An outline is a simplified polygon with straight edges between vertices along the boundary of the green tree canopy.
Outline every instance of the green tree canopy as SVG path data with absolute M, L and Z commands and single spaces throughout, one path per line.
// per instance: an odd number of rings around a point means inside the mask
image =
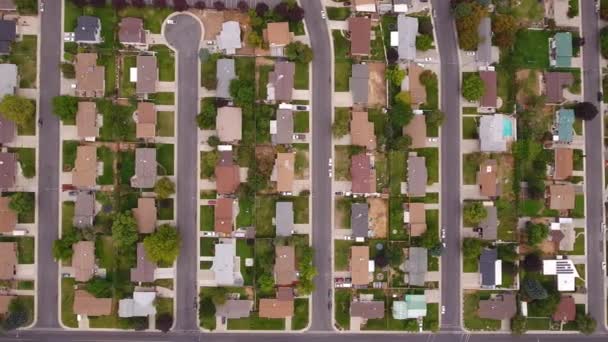
M 25 325 L 30 319 L 30 311 L 27 306 L 25 302 L 20 296 L 11 300 L 8 310 L 8 314 L 2 322 L 2 328 L 8 331 L 16 329 Z
M 72 122 L 75 120 L 78 109 L 78 98 L 76 97 L 65 95 L 60 96 L 55 96 L 52 101 L 53 113 L 57 116 L 63 121 L 67 121 Z
M 588 314 L 584 315 L 582 314 L 578 314 L 576 318 L 576 322 L 578 330 L 582 333 L 588 335 L 593 333 L 596 329 L 597 324 L 595 320 L 592 316 Z
M 275 283 L 274 284 L 274 279 L 272 275 L 268 273 L 264 273 L 258 278 L 257 283 L 262 293 L 272 293 Z
M 156 194 L 158 199 L 166 199 L 170 197 L 171 195 L 175 194 L 175 185 L 173 181 L 172 181 L 167 177 L 160 177 L 162 178 L 158 179 L 154 187 L 154 191 Z
M 172 264 L 176 259 L 179 254 L 179 250 L 181 243 L 180 235 L 176 228 L 166 224 L 164 224 L 157 228 L 155 232 L 144 239 L 144 246 L 149 259 L 155 262 L 161 262 L 167 264 Z
M 301 246 L 303 250 L 299 259 L 299 263 L 298 268 L 300 275 L 298 284 L 297 289 L 299 295 L 306 295 L 311 294 L 314 290 L 314 278 L 317 274 L 317 271 L 313 264 L 313 249 L 308 246 Z
M 123 213 L 118 213 L 114 215 L 112 226 L 111 228 L 112 232 L 112 237 L 114 245 L 119 251 L 128 251 L 133 250 L 138 240 L 138 234 L 136 221 L 130 212 L 125 212 Z
M 10 199 L 9 208 L 16 212 L 20 214 L 32 212 L 34 209 L 34 197 L 27 193 L 22 192 L 18 192 L 12 195 L 11 195 Z
M 201 111 L 199 115 L 196 116 L 197 123 L 200 129 L 211 129 L 215 128 L 216 119 L 217 113 L 217 109 L 214 101 L 202 101 Z
M 540 300 L 548 298 L 548 294 L 546 290 L 538 280 L 530 277 L 525 277 L 522 282 L 522 289 L 529 298 L 533 300 Z
M 520 335 L 524 334 L 527 330 L 526 322 L 526 318 L 520 314 L 517 314 L 511 321 L 511 329 L 513 334 L 516 335 Z
M 307 45 L 299 41 L 296 41 L 289 44 L 285 47 L 285 55 L 288 60 L 300 63 L 306 64 L 312 61 L 313 56 L 313 52 L 311 48 Z
M 94 277 L 86 283 L 85 287 L 86 291 L 90 293 L 97 298 L 108 298 L 112 297 L 112 282 L 107 279 L 99 277 Z
M 421 34 L 416 37 L 416 49 L 421 51 L 425 51 L 430 50 L 433 46 L 433 38 L 431 35 L 425 34 Z
M 233 98 L 236 104 L 240 106 L 245 106 L 252 105 L 255 101 L 255 91 L 254 84 L 249 80 L 245 80 L 233 79 L 230 84 L 229 90 L 230 94 Z
M 462 94 L 465 99 L 469 101 L 476 101 L 480 99 L 484 94 L 485 88 L 484 84 L 478 73 L 471 73 L 473 74 L 468 74 L 463 78 L 462 87 Z
M 542 242 L 547 238 L 549 234 L 549 230 L 546 224 L 536 224 L 529 222 L 526 227 L 526 231 L 528 239 L 528 243 L 531 245 L 536 245 Z
M 476 226 L 484 219 L 487 217 L 487 211 L 481 202 L 477 201 L 466 202 L 464 206 L 463 213 L 463 217 L 465 221 Z
M 35 106 L 33 101 L 29 99 L 22 97 L 10 94 L 5 96 L 0 102 L 0 112 L 4 117 L 6 119 L 12 121 L 19 126 L 25 126 L 34 119 L 35 111 Z
M 386 69 L 386 79 L 390 81 L 393 85 L 398 86 L 400 86 L 406 75 L 406 71 L 402 69 L 397 66 L 393 66 Z
M 470 258 L 473 259 L 478 258 L 481 254 L 483 247 L 481 240 L 474 238 L 465 238 L 463 241 L 463 254 L 466 258 Z
M 431 111 L 426 113 L 426 123 L 429 125 L 441 126 L 445 118 L 445 117 L 444 113 L 440 110 L 439 109 L 435 109 Z
M 63 234 L 62 239 L 58 239 L 53 242 L 52 253 L 53 251 L 53 257 L 58 260 L 67 260 L 72 257 L 73 253 L 72 245 L 77 242 L 81 240 L 81 237 L 78 230 L 72 230 Z

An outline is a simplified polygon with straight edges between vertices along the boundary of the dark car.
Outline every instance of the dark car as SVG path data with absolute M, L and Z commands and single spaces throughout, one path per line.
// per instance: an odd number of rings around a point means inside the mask
M 602 102 L 603 98 L 603 94 L 602 92 L 598 92 L 597 95 L 597 100 L 598 102 Z

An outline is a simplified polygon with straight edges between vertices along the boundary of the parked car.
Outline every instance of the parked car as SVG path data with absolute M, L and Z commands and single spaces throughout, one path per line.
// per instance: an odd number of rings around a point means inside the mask
M 598 102 L 602 102 L 603 98 L 603 94 L 602 92 L 598 92 L 597 95 L 597 100 Z
M 310 106 L 304 105 L 296 105 L 295 108 L 295 110 L 300 111 L 305 111 L 310 110 Z
M 323 9 L 321 12 L 321 15 L 322 19 L 326 19 L 327 18 L 326 13 Z

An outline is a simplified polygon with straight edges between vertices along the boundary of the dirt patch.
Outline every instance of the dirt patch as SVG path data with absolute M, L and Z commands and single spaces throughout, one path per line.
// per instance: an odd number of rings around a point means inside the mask
M 201 10 L 191 9 L 190 12 L 196 16 L 202 21 L 204 28 L 204 40 L 215 40 L 217 35 L 221 32 L 222 24 L 225 20 L 224 11 L 206 10 Z
M 369 212 L 369 216 L 370 226 L 374 233 L 374 237 L 379 238 L 387 238 L 387 228 L 388 208 L 387 201 L 383 199 L 379 198 L 369 198 L 368 202 L 370 206 Z
M 369 93 L 368 104 L 371 108 L 376 105 L 381 106 L 386 106 L 386 90 L 385 71 L 386 67 L 385 64 L 377 62 L 368 62 L 369 70 Z
M 518 88 L 518 92 L 516 96 L 517 103 L 521 104 L 525 104 L 527 100 L 530 95 L 534 95 L 538 96 L 541 92 L 540 83 L 541 85 L 541 75 L 537 71 L 529 69 L 523 69 L 516 72 L 516 82 L 520 85 Z

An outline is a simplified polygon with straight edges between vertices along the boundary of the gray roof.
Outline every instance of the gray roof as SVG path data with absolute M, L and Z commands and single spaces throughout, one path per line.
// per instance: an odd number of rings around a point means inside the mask
M 76 200 L 73 221 L 73 225 L 78 228 L 92 227 L 95 214 L 95 197 L 93 192 L 87 191 L 80 191 L 77 195 Z
M 407 192 L 410 197 L 422 197 L 426 195 L 427 175 L 427 170 L 425 161 L 425 157 L 409 156 L 408 159 L 408 169 L 407 186 L 408 188 Z
M 156 268 L 156 264 L 150 261 L 147 256 L 144 246 L 143 242 L 139 242 L 137 245 L 137 259 L 135 268 L 131 268 L 130 273 L 130 280 L 133 282 L 154 282 L 154 273 Z
M 482 238 L 485 240 L 497 240 L 497 228 L 498 224 L 497 209 L 495 206 L 486 207 L 487 216 L 479 225 L 483 230 Z
M 349 80 L 349 86 L 352 93 L 354 103 L 362 103 L 364 104 L 368 102 L 369 84 L 369 69 L 368 65 L 362 64 L 352 64 L 352 75 Z
M 353 301 L 350 306 L 350 315 L 353 317 L 361 317 L 367 319 L 379 319 L 384 317 L 385 310 L 384 301 Z
M 235 67 L 235 63 L 233 59 L 219 59 L 217 62 L 217 74 L 216 72 L 217 79 L 216 96 L 220 98 L 231 98 L 229 89 L 231 81 L 236 78 Z
M 156 148 L 136 148 L 135 175 L 131 181 L 131 186 L 137 188 L 153 188 L 155 184 L 157 175 Z
M 222 24 L 222 30 L 217 37 L 217 45 L 220 50 L 224 50 L 228 54 L 234 54 L 236 49 L 242 47 L 241 40 L 241 32 L 240 27 L 238 22 L 234 21 L 227 21 Z
M 6 95 L 14 95 L 18 84 L 17 79 L 18 81 L 18 75 L 17 66 L 14 64 L 0 64 L 0 100 Z
M 293 140 L 293 127 L 294 129 L 293 112 L 288 109 L 278 109 L 276 113 L 277 132 L 274 137 L 274 143 L 281 144 L 291 144 Z
M 269 84 L 267 87 L 269 100 L 290 102 L 292 99 L 294 84 L 295 64 L 291 62 L 277 62 L 275 65 L 274 71 L 269 73 Z
M 479 42 L 478 44 L 476 56 L 477 61 L 488 65 L 492 63 L 491 48 L 492 44 L 491 17 L 484 17 L 481 21 L 478 27 Z
M 351 223 L 352 235 L 356 237 L 368 237 L 369 223 L 369 219 L 368 214 L 369 208 L 367 203 L 353 203 L 351 207 Z
M 14 0 L 0 0 L 0 10 L 16 10 L 17 8 Z
M 101 28 L 101 23 L 99 18 L 91 16 L 80 16 L 77 21 L 77 25 L 75 29 L 75 33 L 74 37 L 76 42 L 98 42 Z
M 1 114 L 0 116 L 0 144 L 12 142 L 14 139 L 16 135 L 16 126 L 14 122 L 10 120 L 5 119 Z
M 0 152 L 0 190 L 6 190 L 10 188 L 14 187 L 15 183 L 16 171 L 17 158 L 15 153 Z
M 481 115 L 480 120 L 479 130 L 480 150 L 483 152 L 505 152 L 507 148 L 506 140 L 503 134 L 504 116 L 501 114 L 496 114 L 492 115 Z
M 479 267 L 480 271 L 481 279 L 481 283 L 482 287 L 494 287 L 496 284 L 496 272 L 495 263 L 497 260 L 497 249 L 484 249 L 480 257 Z
M 409 255 L 405 268 L 408 275 L 408 281 L 409 285 L 420 286 L 424 286 L 426 274 L 428 269 L 428 253 L 426 248 L 416 247 L 409 247 Z
M 293 202 L 276 202 L 275 209 L 276 207 L 276 236 L 291 236 L 294 228 L 294 217 Z
M 121 299 L 119 302 L 119 308 L 118 312 L 120 317 L 144 317 L 156 314 L 156 309 L 154 303 L 156 296 L 156 291 L 137 291 L 133 293 L 133 298 Z
M 418 31 L 418 19 L 416 18 L 403 15 L 399 15 L 397 24 L 398 28 L 399 41 L 398 50 L 399 58 L 406 60 L 414 60 L 416 57 L 416 38 Z
M 225 303 L 216 307 L 216 316 L 223 317 L 230 319 L 237 319 L 242 318 L 249 317 L 253 306 L 253 301 L 249 300 L 226 300 Z
M 0 20 L 0 42 L 3 42 L 0 45 L 0 53 L 6 54 L 10 52 L 10 44 L 15 41 L 16 35 L 16 20 Z

